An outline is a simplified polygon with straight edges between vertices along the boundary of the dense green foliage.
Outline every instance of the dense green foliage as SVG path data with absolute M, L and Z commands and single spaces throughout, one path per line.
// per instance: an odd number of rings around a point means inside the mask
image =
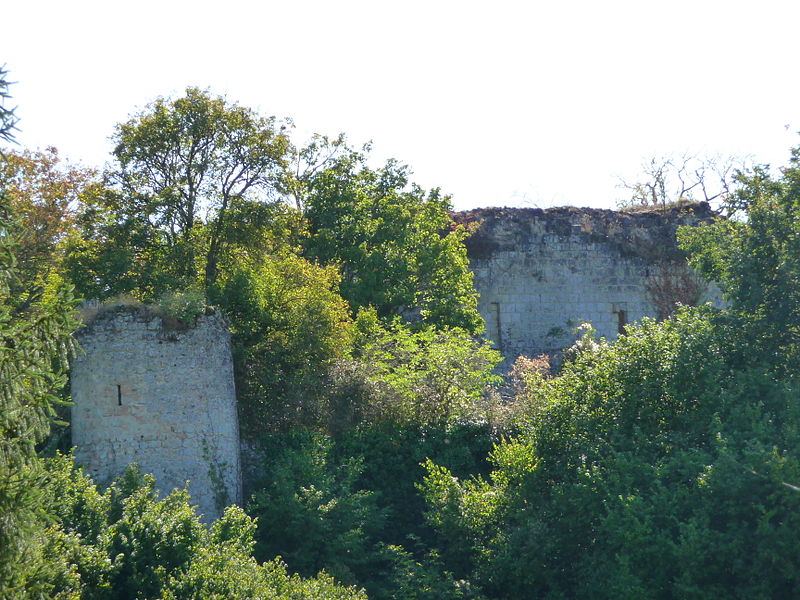
M 55 589 L 62 597 L 98 600 L 148 598 L 168 600 L 273 598 L 277 600 L 300 598 L 343 600 L 365 598 L 362 592 L 338 586 L 325 574 L 312 579 L 303 579 L 288 574 L 279 559 L 259 564 L 252 557 L 256 524 L 239 507 L 231 507 L 209 528 L 201 523 L 185 490 L 176 490 L 161 500 L 154 491 L 152 477 L 143 475 L 135 468 L 131 468 L 104 492 L 100 492 L 91 480 L 74 467 L 71 457 L 48 459 L 45 507 L 58 521 L 47 533 L 52 551 L 59 553 L 64 571 Z
M 325 264 L 339 264 L 342 271 L 341 293 L 354 310 L 372 305 L 382 319 L 418 313 L 422 322 L 462 328 L 474 333 L 482 331 L 483 323 L 477 311 L 477 296 L 473 287 L 463 241 L 468 234 L 462 227 L 454 227 L 447 211 L 451 209 L 450 199 L 435 189 L 427 193 L 416 185 L 408 189 L 409 169 L 391 160 L 379 170 L 368 169 L 363 155 L 351 151 L 311 179 L 305 205 L 305 213 L 311 234 L 304 244 L 306 255 Z
M 278 431 L 258 440 L 254 458 L 256 470 L 263 475 L 254 485 L 248 511 L 259 519 L 257 555 L 261 560 L 279 554 L 291 568 L 308 576 L 324 568 L 342 582 L 366 587 L 371 599 L 422 598 L 433 600 L 473 597 L 470 585 L 455 580 L 441 562 L 424 517 L 425 503 L 418 487 L 423 476 L 422 462 L 431 457 L 466 477 L 484 472 L 486 456 L 496 436 L 489 423 L 492 403 L 485 395 L 488 386 L 497 378 L 491 374 L 499 355 L 461 330 L 409 330 L 398 323 L 383 328 L 374 312 L 362 312 L 355 324 L 355 350 L 350 358 L 337 361 L 316 398 L 317 431 L 306 428 Z
M 794 365 L 799 347 L 794 319 L 799 280 L 796 276 L 800 210 L 796 153 L 792 164 L 776 182 L 762 169 L 742 179 L 742 189 L 730 199 L 743 216 L 681 234 L 695 266 L 720 280 L 731 303 L 727 310 L 687 309 L 663 323 L 645 320 L 612 345 L 587 345 L 553 378 L 536 371 L 523 380 L 523 434 L 494 448 L 491 477 L 461 481 L 445 468 L 429 461 L 425 485 L 429 521 L 440 537 L 445 565 L 495 598 L 788 598 L 800 594 L 800 545 L 796 533 L 800 527 L 800 409 Z
M 20 307 L 10 292 L 18 274 L 15 255 L 15 227 L 4 197 L 0 197 L 0 290 L 0 338 L 2 345 L 0 356 L 0 516 L 0 597 L 23 596 L 40 585 L 40 579 L 47 579 L 47 565 L 42 555 L 42 534 L 38 520 L 40 498 L 38 488 L 41 476 L 34 446 L 47 437 L 60 399 L 56 392 L 65 384 L 68 356 L 75 346 L 70 335 L 77 325 L 72 316 L 73 301 L 70 290 L 64 287 L 53 288 L 47 296 L 32 304 Z
M 742 328 L 747 330 L 752 344 L 749 348 L 767 357 L 771 355 L 770 362 L 796 373 L 800 363 L 798 340 L 800 329 L 800 231 L 798 224 L 800 209 L 800 147 L 792 151 L 790 166 L 782 171 L 780 179 L 773 178 L 766 167 L 755 168 L 752 173 L 740 175 L 740 190 L 731 198 L 729 210 L 733 218 L 695 229 L 684 229 L 681 233 L 682 243 L 691 255 L 691 264 L 708 277 L 720 283 Z
M 800 381 L 800 148 L 777 178 L 764 167 L 739 175 L 737 191 L 727 198 L 729 219 L 679 232 L 691 265 L 721 285 L 729 302 L 727 309 L 685 308 L 664 321 L 643 320 L 612 345 L 586 336 L 565 353 L 555 374 L 547 357 L 519 358 L 501 398 L 493 372 L 501 356 L 474 335 L 483 329 L 462 242 L 469 233 L 451 223 L 448 197 L 409 184 L 409 170 L 393 161 L 371 169 L 366 153 L 317 135 L 305 148 L 292 148 L 286 124 L 191 87 L 181 99 L 158 99 L 115 130 L 114 164 L 101 181 L 93 172 L 60 163 L 56 152 L 6 152 L 0 164 L 0 599 L 222 598 L 416 599 L 420 600 L 564 598 L 790 598 L 800 595 Z M 86 299 L 155 301 L 169 318 L 189 323 L 210 303 L 222 308 L 231 324 L 249 491 L 246 511 L 233 506 L 214 524 L 201 523 L 185 490 L 158 497 L 152 478 L 132 468 L 102 491 L 64 455 L 43 459 L 35 449 L 47 436 L 63 391 L 74 323 L 71 286 Z M 14 114 L 0 105 L 0 138 L 10 139 Z M 7 98 L 6 72 L 0 68 L 0 101 Z
M 800 556 L 800 547 L 795 540 L 800 494 L 792 486 L 800 482 L 797 389 L 765 375 L 761 364 L 731 365 L 712 316 L 702 311 L 686 311 L 674 321 L 644 323 L 612 346 L 602 346 L 595 355 L 582 355 L 558 377 L 544 383 L 547 403 L 531 413 L 528 432 L 517 440 L 499 445 L 491 455 L 495 468 L 490 479 L 459 483 L 444 469 L 431 465 L 426 484 L 431 520 L 443 538 L 460 550 L 454 560 L 477 578 L 493 598 L 622 597 L 789 597 L 797 594 L 800 583 L 791 573 Z M 782 574 L 765 578 L 769 569 L 776 569 Z
M 56 392 L 65 384 L 68 356 L 75 346 L 70 334 L 78 324 L 72 318 L 73 301 L 69 287 L 55 285 L 46 293 L 21 299 L 14 293 L 22 288 L 20 280 L 28 271 L 20 266 L 17 260 L 22 235 L 7 192 L 8 182 L 4 176 L 0 183 L 0 598 L 24 598 L 47 594 L 58 574 L 51 558 L 49 543 L 39 518 L 42 501 L 38 487 L 43 477 L 34 446 L 47 437 L 59 398 Z M 14 122 L 13 113 L 0 110 L 0 137 L 9 138 Z M 5 71 L 0 70 L 0 97 L 4 97 L 6 89 Z
M 346 302 L 335 292 L 339 277 L 335 269 L 317 266 L 297 256 L 289 256 L 250 261 L 241 256 L 237 264 L 227 268 L 209 295 L 211 301 L 222 308 L 231 320 L 234 344 L 236 382 L 244 433 L 250 435 L 269 429 L 280 430 L 295 424 L 316 425 L 323 417 L 320 406 L 321 386 L 329 366 L 334 360 L 343 356 L 350 344 L 351 326 Z
M 369 412 L 365 416 L 370 422 L 392 421 L 398 423 L 433 424 L 440 426 L 458 423 L 488 421 L 492 403 L 485 396 L 486 389 L 501 379 L 493 374 L 493 368 L 502 360 L 500 354 L 485 341 L 477 340 L 464 330 L 447 328 L 439 329 L 429 327 L 411 331 L 397 320 L 388 327 L 382 327 L 373 312 L 362 312 L 356 322 L 356 348 L 354 354 L 373 390 L 372 397 L 363 408 Z
M 269 200 L 285 169 L 289 140 L 274 117 L 264 118 L 250 110 L 195 88 L 188 88 L 184 97 L 173 100 L 159 98 L 139 114 L 117 127 L 114 138 L 116 145 L 114 153 L 119 168 L 111 175 L 119 182 L 127 213 L 158 231 L 163 252 L 169 257 L 164 264 L 180 282 L 191 283 L 200 271 L 206 287 L 215 283 L 232 203 L 254 197 Z
M 443 564 L 424 516 L 425 504 L 418 488 L 424 474 L 422 462 L 430 456 L 464 477 L 482 474 L 486 465 L 485 457 L 495 439 L 488 427 L 472 425 L 448 427 L 383 424 L 363 427 L 335 436 L 301 430 L 270 436 L 261 440 L 259 466 L 265 476 L 257 483 L 247 511 L 259 519 L 256 555 L 263 559 L 279 554 L 291 568 L 309 576 L 323 568 L 345 583 L 355 583 L 366 588 L 370 598 L 381 599 L 398 598 L 440 600 L 474 597 L 470 584 L 455 579 Z

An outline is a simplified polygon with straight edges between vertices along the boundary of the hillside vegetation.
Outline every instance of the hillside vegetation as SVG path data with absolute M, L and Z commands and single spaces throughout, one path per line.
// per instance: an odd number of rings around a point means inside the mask
M 56 151 L 3 150 L 0 160 L 0 381 L 0 598 L 185 598 L 454 599 L 605 598 L 788 598 L 800 596 L 800 402 L 800 148 L 778 178 L 762 167 L 738 175 L 738 189 L 724 199 L 728 218 L 678 232 L 693 268 L 722 287 L 728 308 L 682 307 L 669 319 L 634 324 L 613 344 L 584 335 L 554 371 L 546 357 L 520 357 L 501 397 L 494 369 L 502 357 L 478 336 L 483 330 L 464 245 L 469 229 L 451 222 L 449 197 L 411 184 L 409 169 L 394 161 L 370 167 L 369 148 L 351 148 L 344 138 L 316 137 L 302 147 L 291 142 L 289 124 L 192 87 L 179 99 L 160 98 L 116 127 L 111 165 L 102 173 L 61 162 Z M 75 465 L 69 450 L 65 384 L 80 299 L 146 303 L 176 323 L 188 323 L 212 304 L 231 319 L 240 421 L 260 479 L 250 483 L 246 502 L 208 526 L 201 522 L 185 490 L 158 497 L 151 477 L 133 467 L 103 490 Z M 13 138 L 14 112 L 1 109 L 0 138 Z M 0 98 L 8 91 L 0 72 Z

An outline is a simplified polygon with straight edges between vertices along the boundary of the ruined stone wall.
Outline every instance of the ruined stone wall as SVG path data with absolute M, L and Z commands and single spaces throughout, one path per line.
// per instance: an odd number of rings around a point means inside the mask
M 241 478 L 238 425 L 229 330 L 219 313 L 198 317 L 196 325 L 179 329 L 166 327 L 161 318 L 141 308 L 121 307 L 97 316 L 91 324 L 79 332 L 78 340 L 84 351 L 74 359 L 71 370 L 73 443 L 76 458 L 101 484 L 121 474 L 129 463 L 138 462 L 144 472 L 153 473 L 159 488 L 165 493 L 188 482 L 192 500 L 208 520 L 218 517 L 225 505 L 241 501 Z
M 479 311 L 486 321 L 487 335 L 508 359 L 521 354 L 555 353 L 574 342 L 574 329 L 583 322 L 589 321 L 603 338 L 614 339 L 624 325 L 647 316 L 656 316 L 657 308 L 652 304 L 650 290 L 654 282 L 664 275 L 665 266 L 682 263 L 683 258 L 675 243 L 677 226 L 711 220 L 713 214 L 706 203 L 635 212 L 572 208 L 532 209 L 491 208 L 455 213 L 455 221 L 478 227 L 466 244 L 479 295 Z M 719 290 L 709 285 L 700 301 L 720 302 Z

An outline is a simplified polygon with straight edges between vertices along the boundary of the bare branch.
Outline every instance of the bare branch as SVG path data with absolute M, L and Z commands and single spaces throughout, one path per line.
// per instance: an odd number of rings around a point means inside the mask
M 641 176 L 633 182 L 621 178 L 619 187 L 627 191 L 627 196 L 621 199 L 618 203 L 621 208 L 630 208 L 640 206 L 666 206 L 673 203 L 702 201 L 710 203 L 722 204 L 734 188 L 736 172 L 744 170 L 748 162 L 745 158 L 712 156 L 704 157 L 686 153 L 676 158 L 669 156 L 651 159 L 643 166 Z

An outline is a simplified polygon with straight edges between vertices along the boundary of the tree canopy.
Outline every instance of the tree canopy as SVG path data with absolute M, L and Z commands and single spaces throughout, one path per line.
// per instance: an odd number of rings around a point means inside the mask
M 477 299 L 463 241 L 468 234 L 464 228 L 455 226 L 448 213 L 451 208 L 450 199 L 437 189 L 426 192 L 416 185 L 409 185 L 409 169 L 393 160 L 377 170 L 368 168 L 364 154 L 351 151 L 338 158 L 333 165 L 316 174 L 310 180 L 304 206 L 310 234 L 304 243 L 305 256 L 325 264 L 337 264 L 342 272 L 341 292 L 353 310 L 373 306 L 381 318 L 391 320 L 394 316 L 419 317 L 424 323 L 463 328 L 471 332 L 482 332 L 483 322 L 477 311 Z
M 276 190 L 284 174 L 290 143 L 283 124 L 272 117 L 262 117 L 251 110 L 196 88 L 187 88 L 185 96 L 173 100 L 158 98 L 141 112 L 118 126 L 113 137 L 115 144 L 114 155 L 119 165 L 112 175 L 125 197 L 125 213 L 157 229 L 180 277 L 190 282 L 197 268 L 202 271 L 206 288 L 216 281 L 219 256 L 225 239 L 224 233 L 231 204 L 237 200 L 254 199 L 273 201 L 277 195 Z
M 63 256 L 59 245 L 74 230 L 76 214 L 81 203 L 101 185 L 97 174 L 94 170 L 65 163 L 60 158 L 56 149 L 51 147 L 43 151 L 5 150 L 0 156 L 0 178 L 4 183 L 10 209 L 19 221 L 16 255 L 19 271 L 13 289 L 19 304 L 32 302 L 45 291 L 50 277 L 58 273 Z

